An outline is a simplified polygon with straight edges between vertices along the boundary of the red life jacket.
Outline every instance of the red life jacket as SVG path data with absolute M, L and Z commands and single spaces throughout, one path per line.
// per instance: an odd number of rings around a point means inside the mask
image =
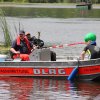
M 24 39 L 26 43 L 28 50 L 29 55 L 31 53 L 31 49 L 32 49 L 30 46 L 29 40 L 28 40 L 26 36 L 25 35 Z M 16 40 L 17 40 L 17 45 L 21 46 L 20 45 L 20 37 L 18 36 Z

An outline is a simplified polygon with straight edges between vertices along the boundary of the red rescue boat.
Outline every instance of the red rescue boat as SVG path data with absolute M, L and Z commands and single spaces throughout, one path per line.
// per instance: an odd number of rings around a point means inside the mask
M 30 58 L 33 59 L 32 57 L 33 55 L 35 60 L 36 59 L 36 61 L 34 60 L 35 61 L 26 61 L 28 62 L 22 61 L 1 61 L 0 64 L 0 76 L 27 76 L 36 77 L 41 78 L 39 77 L 54 78 L 60 78 L 67 79 L 68 76 L 72 73 L 73 69 L 75 69 L 78 65 L 78 71 L 76 77 L 75 75 L 75 79 L 84 80 L 100 80 L 100 59 L 88 60 L 79 60 L 81 61 L 73 60 L 57 61 L 50 61 L 49 58 L 51 58 L 46 56 L 48 56 L 50 52 L 49 53 L 49 49 L 43 49 L 45 50 L 36 51 L 39 53 L 36 53 L 36 52 L 32 54 Z M 47 61 L 43 61 L 46 59 L 47 59 Z M 41 59 L 43 59 L 43 60 L 42 62 Z M 38 54 L 36 55 L 33 54 Z M 37 59 L 35 58 L 37 57 Z

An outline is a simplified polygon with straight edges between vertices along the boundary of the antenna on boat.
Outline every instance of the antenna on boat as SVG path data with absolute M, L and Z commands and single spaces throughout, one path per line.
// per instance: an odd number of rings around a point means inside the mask
M 37 36 L 38 41 L 37 42 L 38 48 L 40 48 L 39 44 L 40 36 L 40 32 L 36 33 L 38 34 L 38 38 Z
M 20 21 L 19 23 L 19 32 L 20 30 Z
M 40 32 L 38 32 L 38 39 L 40 39 Z

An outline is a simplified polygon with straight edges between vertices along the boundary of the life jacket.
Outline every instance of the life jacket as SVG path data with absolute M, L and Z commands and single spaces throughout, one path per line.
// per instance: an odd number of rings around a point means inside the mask
M 32 53 L 31 52 L 32 47 L 31 49 L 30 44 L 30 43 L 26 36 L 25 35 L 24 39 L 28 49 L 28 54 Z M 20 41 L 21 43 L 19 35 L 16 40 L 18 46 L 20 46 Z

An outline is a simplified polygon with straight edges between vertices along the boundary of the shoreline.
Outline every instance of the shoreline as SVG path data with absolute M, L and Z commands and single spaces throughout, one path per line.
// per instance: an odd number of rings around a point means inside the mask
M 20 7 L 25 8 L 23 7 L 28 8 L 76 8 L 76 3 L 0 3 L 0 7 Z M 93 9 L 100 9 L 100 4 L 93 4 Z
M 28 8 L 26 7 L 31 8 L 76 8 L 76 5 L 73 3 L 0 3 L 0 7 L 25 7 Z

